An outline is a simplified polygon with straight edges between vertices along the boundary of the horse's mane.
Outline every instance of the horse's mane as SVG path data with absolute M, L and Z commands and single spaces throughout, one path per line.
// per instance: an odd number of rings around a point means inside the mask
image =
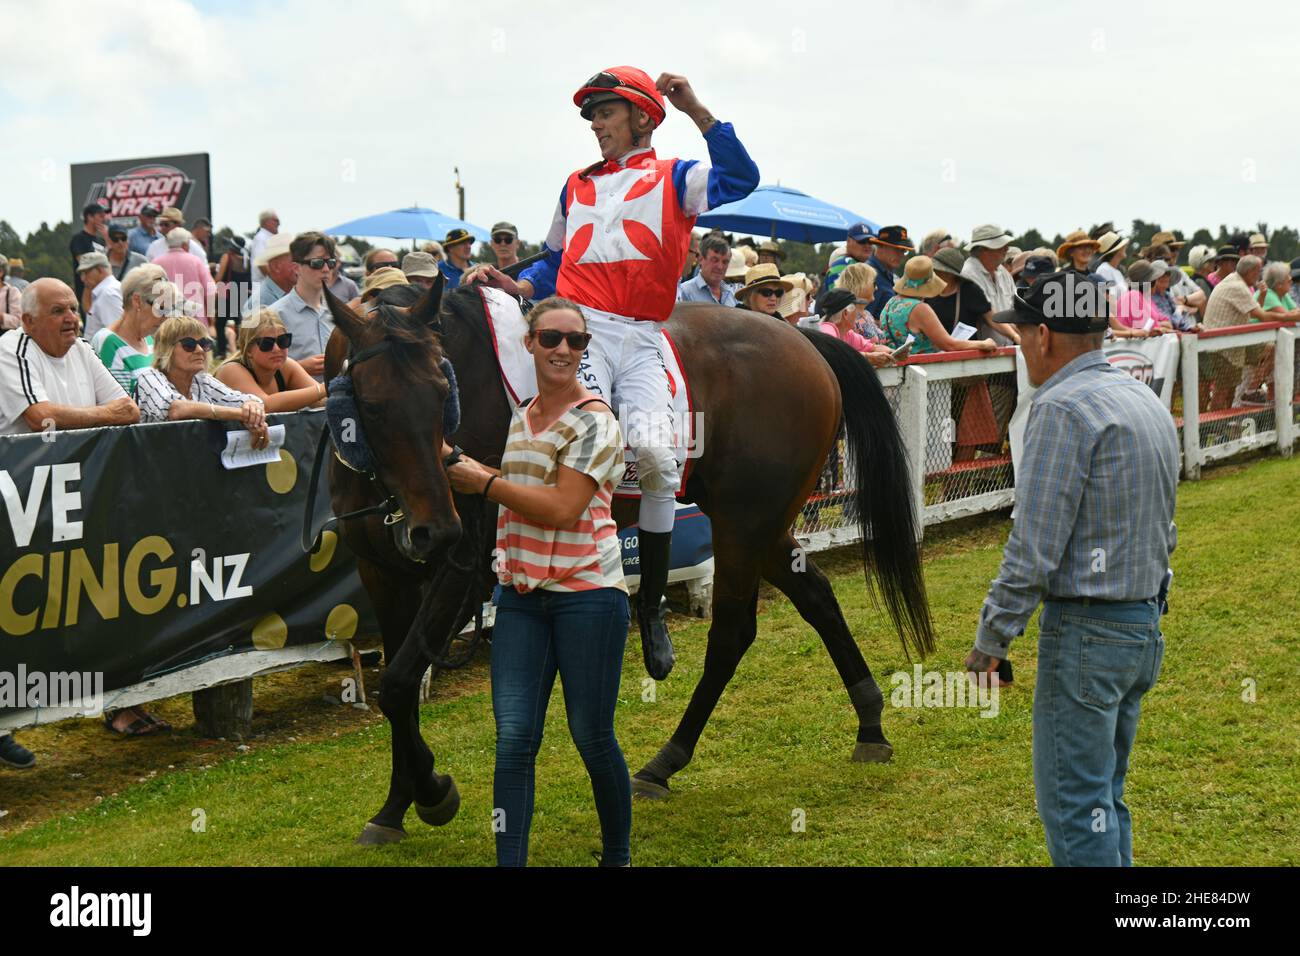
M 383 290 L 376 295 L 377 308 L 372 314 L 371 322 L 377 323 L 383 335 L 391 344 L 390 354 L 400 365 L 404 373 L 416 378 L 439 380 L 443 378 L 439 365 L 443 355 L 440 338 L 434 329 L 425 324 L 412 321 L 406 312 L 419 301 L 424 292 L 417 287 L 395 286 Z

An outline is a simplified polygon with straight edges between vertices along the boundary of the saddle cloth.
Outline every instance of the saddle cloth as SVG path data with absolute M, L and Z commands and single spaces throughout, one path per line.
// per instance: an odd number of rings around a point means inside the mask
M 478 290 L 483 302 L 491 339 L 507 398 L 514 407 L 536 396 L 538 391 L 533 357 L 523 343 L 527 332 L 527 322 L 516 299 L 501 290 L 479 285 Z M 682 498 L 692 462 L 703 451 L 697 445 L 703 438 L 697 434 L 697 424 L 689 386 L 675 345 L 662 324 L 663 358 L 673 402 L 674 455 L 678 463 L 680 482 L 677 497 Z M 637 478 L 635 455 L 630 447 L 625 452 L 625 473 L 614 492 L 617 497 L 640 498 L 640 490 Z

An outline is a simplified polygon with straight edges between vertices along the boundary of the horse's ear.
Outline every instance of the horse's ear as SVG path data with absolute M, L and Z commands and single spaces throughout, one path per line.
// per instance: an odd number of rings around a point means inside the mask
M 432 285 L 417 301 L 410 309 L 409 316 L 415 324 L 435 327 L 440 324 L 440 311 L 445 282 L 443 274 L 440 270 Z
M 365 324 L 343 301 L 339 299 L 327 288 L 322 288 L 324 296 L 336 326 L 344 333 L 351 342 L 356 342 Z

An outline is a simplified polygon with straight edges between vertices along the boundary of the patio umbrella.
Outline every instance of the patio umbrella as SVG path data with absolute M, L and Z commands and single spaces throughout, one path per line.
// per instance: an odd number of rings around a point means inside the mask
M 875 232 L 877 224 L 847 209 L 822 201 L 789 187 L 768 185 L 760 186 L 744 199 L 720 206 L 699 216 L 696 221 L 699 226 L 752 235 L 786 239 L 807 243 L 844 241 L 850 226 L 857 222 L 865 222 Z
M 428 239 L 441 241 L 450 230 L 457 228 L 465 228 L 479 241 L 490 241 L 490 232 L 476 225 L 423 207 L 413 206 L 349 221 L 323 230 L 328 235 L 344 235 L 412 239 Z

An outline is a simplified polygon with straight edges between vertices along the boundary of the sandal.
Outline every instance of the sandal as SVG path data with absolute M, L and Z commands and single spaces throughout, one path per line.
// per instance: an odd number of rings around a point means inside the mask
M 104 714 L 104 722 L 106 727 L 110 732 L 118 735 L 131 737 L 136 736 L 146 736 L 158 732 L 159 727 L 140 717 L 136 717 L 125 729 L 114 726 L 114 720 L 119 711 Z

